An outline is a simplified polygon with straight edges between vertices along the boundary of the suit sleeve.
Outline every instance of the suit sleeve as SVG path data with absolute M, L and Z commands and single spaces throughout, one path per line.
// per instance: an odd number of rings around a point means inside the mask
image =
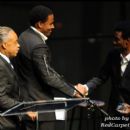
M 106 58 L 105 62 L 99 71 L 99 73 L 94 77 L 90 80 L 88 81 L 86 85 L 87 85 L 90 91 L 91 94 L 92 90 L 99 86 L 103 85 L 108 79 L 110 77 L 111 69 L 111 64 L 110 53 Z
M 4 109 L 2 110 L 8 109 L 13 106 L 17 104 L 19 102 L 9 96 L 9 94 L 8 94 L 11 89 L 12 88 L 9 88 L 13 86 L 10 86 L 8 78 L 8 76 L 4 70 L 3 67 L 0 66 L 0 108 Z M 13 94 L 13 89 L 12 92 Z
M 40 78 L 49 85 L 59 90 L 68 95 L 73 96 L 74 92 L 74 89 L 71 87 L 70 86 L 67 82 L 66 83 L 62 77 L 61 79 L 61 76 L 51 67 L 49 63 L 48 58 L 46 47 L 45 47 L 41 45 L 36 47 L 35 47 L 32 52 L 32 58 L 34 67 L 37 74 L 40 75 Z

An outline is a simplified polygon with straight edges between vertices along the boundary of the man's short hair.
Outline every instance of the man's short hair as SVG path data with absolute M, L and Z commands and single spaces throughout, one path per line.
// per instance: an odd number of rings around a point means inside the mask
M 49 15 L 53 14 L 52 10 L 49 8 L 42 5 L 38 5 L 34 7 L 33 7 L 29 14 L 29 17 L 30 23 L 33 27 L 38 21 L 42 21 L 45 22 L 47 19 L 48 15 Z
M 117 24 L 116 25 L 114 28 L 114 31 L 118 31 L 122 32 L 123 39 L 124 38 L 130 38 L 130 21 L 122 21 Z
M 11 28 L 6 26 L 0 26 L 0 44 L 2 44 L 2 43 L 7 41 L 10 37 L 9 33 L 12 31 L 15 31 Z

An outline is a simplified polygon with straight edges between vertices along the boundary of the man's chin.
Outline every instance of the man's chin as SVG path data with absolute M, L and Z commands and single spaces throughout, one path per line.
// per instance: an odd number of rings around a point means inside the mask
M 46 36 L 48 37 L 52 34 L 50 33 L 46 34 Z
M 52 31 L 49 31 L 45 34 L 48 38 L 52 33 Z
M 16 54 L 14 54 L 10 57 L 12 58 L 17 56 L 17 52 Z

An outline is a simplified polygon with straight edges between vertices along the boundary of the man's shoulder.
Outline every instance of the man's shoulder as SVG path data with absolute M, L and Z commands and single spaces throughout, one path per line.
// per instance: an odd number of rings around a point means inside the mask
M 110 55 L 119 55 L 121 53 L 121 49 L 119 48 L 115 48 L 111 49 L 108 53 Z
M 114 48 L 110 50 L 107 55 L 106 59 L 107 59 L 111 62 L 119 61 L 120 59 L 120 54 L 121 52 L 119 48 Z
M 5 59 L 3 59 L 0 55 L 0 68 L 7 68 Z
M 22 41 L 24 41 L 24 43 L 32 43 L 30 44 L 36 43 L 34 44 L 42 43 L 43 42 L 39 35 L 36 34 L 38 33 L 36 33 L 30 28 L 27 29 L 23 32 L 20 34 L 19 39 L 20 43 Z
M 18 42 L 19 41 L 20 46 L 21 50 L 20 48 L 21 51 L 19 52 L 23 53 L 24 53 L 24 54 L 29 56 L 32 52 L 34 49 L 35 48 L 39 48 L 40 46 L 40 48 L 45 46 L 45 43 L 44 45 L 42 38 L 41 40 L 41 36 L 40 38 L 31 28 L 26 29 L 24 32 L 23 32 L 20 34 L 19 38 Z
M 34 31 L 30 28 L 28 28 L 22 32 L 19 36 L 19 38 L 22 38 L 26 36 L 30 36 L 35 35 Z

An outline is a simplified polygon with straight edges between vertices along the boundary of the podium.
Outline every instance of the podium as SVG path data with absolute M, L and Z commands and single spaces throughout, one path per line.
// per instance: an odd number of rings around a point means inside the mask
M 56 110 L 64 110 L 69 111 L 67 110 L 71 109 L 76 106 L 80 104 L 85 102 L 85 103 L 90 99 L 88 98 L 68 98 L 70 99 L 66 99 L 62 100 L 64 99 L 60 100 L 62 99 L 54 100 L 48 100 L 34 101 L 26 102 L 22 102 L 3 112 L 1 114 L 0 112 L 0 116 L 8 116 L 19 115 L 23 115 L 30 111 L 41 113 L 54 112 Z
M 46 113 L 55 112 L 57 110 L 64 110 L 65 112 L 65 130 L 67 129 L 67 111 L 75 107 L 80 104 L 88 102 L 89 98 L 68 98 L 70 99 L 66 99 L 62 100 L 64 99 L 60 100 L 62 99 L 54 100 L 46 100 L 36 101 L 22 102 L 5 111 L 1 113 L 0 112 L 0 116 L 4 116 L 2 117 L 9 116 L 20 115 L 24 115 L 28 112 L 31 111 L 41 113 Z

